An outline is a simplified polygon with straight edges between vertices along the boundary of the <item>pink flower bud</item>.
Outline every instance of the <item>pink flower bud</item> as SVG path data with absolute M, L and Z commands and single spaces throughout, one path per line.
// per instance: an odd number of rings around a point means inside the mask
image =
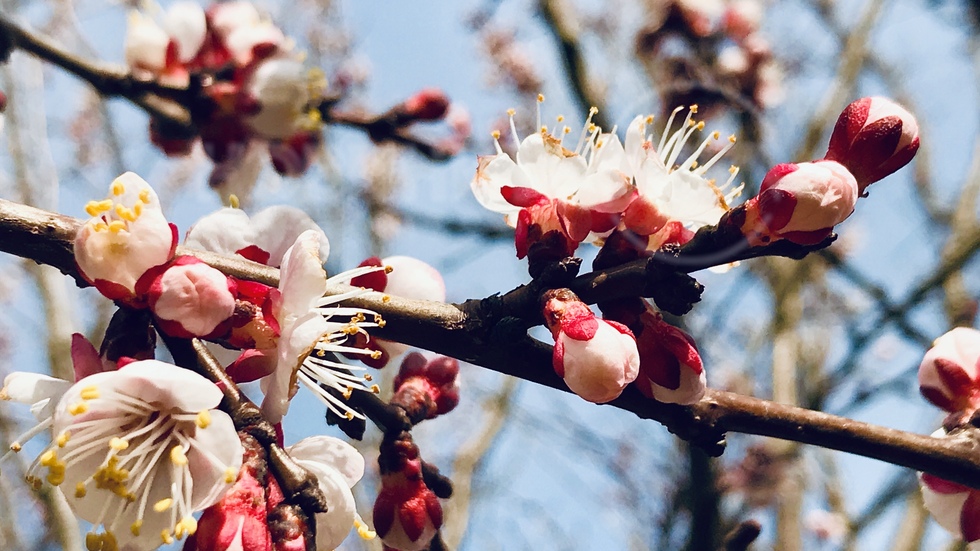
M 403 407 L 414 422 L 432 418 L 450 411 L 455 408 L 459 401 L 459 363 L 456 359 L 444 356 L 428 359 L 420 353 L 414 352 L 406 356 L 394 381 L 395 392 L 390 403 Z
M 409 97 L 402 105 L 403 112 L 403 116 L 413 121 L 435 121 L 443 118 L 449 110 L 450 100 L 443 91 L 437 88 L 426 88 Z
M 662 402 L 689 405 L 697 402 L 705 395 L 706 379 L 702 361 L 692 337 L 680 329 L 664 321 L 659 313 L 648 310 L 640 315 L 641 330 L 637 334 L 637 346 L 640 357 L 640 369 L 636 384 L 640 391 L 646 396 Z
M 597 318 L 585 303 L 581 302 L 575 294 L 566 288 L 546 292 L 543 316 L 555 340 L 553 355 L 553 367 L 572 391 L 584 399 L 596 403 L 605 403 L 617 398 L 625 387 L 636 379 L 640 365 L 640 359 L 632 332 L 620 323 Z
M 980 540 L 980 491 L 963 485 L 942 479 L 934 475 L 926 473 L 919 473 L 919 479 L 924 505 L 929 512 L 940 525 L 951 533 L 960 537 L 969 544 Z M 940 437 L 947 435 L 943 429 L 939 429 L 931 436 Z M 971 545 L 969 549 L 974 549 L 975 545 Z
M 934 341 L 932 348 L 927 351 L 920 365 L 918 375 L 920 391 L 925 398 L 945 411 L 968 417 L 980 407 L 980 374 L 978 368 L 980 361 L 980 331 L 969 328 L 958 327 L 951 330 Z
M 853 102 L 844 109 L 837 121 L 825 159 L 836 161 L 847 167 L 857 180 L 859 192 L 863 195 L 867 186 L 893 173 L 911 161 L 919 146 L 919 128 L 914 116 L 897 103 L 882 97 L 866 97 Z
M 418 447 L 412 442 L 410 433 L 405 432 L 392 439 L 387 438 L 382 442 L 379 459 L 382 486 L 373 509 L 373 518 L 376 531 L 385 546 L 402 551 L 421 551 L 427 548 L 443 522 L 443 512 L 437 496 L 426 485 L 423 479 Z
M 753 246 L 780 239 L 785 239 L 803 245 L 819 243 L 830 234 L 834 226 L 847 218 L 853 211 L 858 195 L 857 184 L 853 175 L 842 165 L 833 161 L 817 161 L 804 163 L 786 163 L 774 166 L 764 178 L 758 195 L 745 203 L 746 219 L 741 229 Z
M 148 303 L 151 310 L 161 323 L 161 327 L 171 335 L 188 338 L 209 336 L 235 313 L 235 282 L 223 274 L 194 257 L 181 256 L 150 281 L 148 292 Z

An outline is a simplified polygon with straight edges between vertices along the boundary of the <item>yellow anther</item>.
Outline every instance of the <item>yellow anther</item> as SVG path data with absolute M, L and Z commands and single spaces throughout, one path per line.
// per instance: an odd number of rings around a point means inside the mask
M 352 420 L 354 419 L 354 415 L 352 412 L 348 411 L 349 412 L 345 412 L 345 416 L 347 420 Z
M 131 524 L 130 529 L 131 533 L 136 537 L 140 536 L 141 529 L 143 522 L 141 518 Z
M 703 131 L 705 127 L 705 125 L 704 121 L 701 121 L 697 123 L 697 128 L 699 131 Z
M 119 451 L 124 450 L 129 447 L 129 442 L 124 439 L 117 437 L 113 437 L 110 441 L 109 445 L 112 450 Z
M 358 519 L 355 519 L 354 524 L 357 530 L 358 534 L 362 539 L 369 540 L 376 538 L 376 533 L 372 530 L 363 522 Z
M 139 218 L 142 214 L 143 207 L 143 203 L 139 202 L 138 202 L 134 204 L 132 208 L 132 212 L 134 216 L 134 218 Z
M 173 463 L 178 466 L 187 466 L 188 460 L 182 446 L 176 445 L 170 450 L 170 458 Z
M 732 174 L 735 174 L 740 169 L 735 165 L 731 165 L 728 171 Z
M 557 122 L 563 122 L 565 117 L 562 115 L 558 115 L 556 119 L 557 119 Z
M 650 116 L 647 116 L 644 122 L 646 123 L 644 124 L 651 124 L 653 123 L 655 119 L 653 115 L 648 115 Z
M 369 374 L 365 374 L 362 378 L 366 381 L 371 381 L 373 380 L 373 376 Z
M 52 449 L 46 451 L 39 456 L 39 463 L 43 466 L 49 467 L 55 464 L 58 460 L 56 451 Z
M 381 358 L 382 354 L 383 353 L 379 350 L 374 350 L 370 355 L 371 358 L 376 360 Z
M 728 141 L 733 144 L 736 143 L 737 139 L 735 135 L 733 134 L 728 137 Z
M 391 274 L 394 270 L 393 266 L 387 265 L 384 268 L 385 275 L 386 274 Z
M 228 198 L 229 206 L 236 209 L 240 208 L 240 201 L 236 194 L 230 194 Z
M 501 134 L 499 130 L 495 130 L 491 132 L 492 139 L 499 140 L 501 136 Z
M 22 449 L 22 445 L 16 442 L 14 442 L 10 444 L 9 449 L 14 452 L 16 453 L 21 451 Z
M 162 543 L 168 545 L 174 543 L 174 540 L 169 530 L 165 529 L 161 531 L 161 537 Z
M 698 105 L 696 104 L 694 104 L 690 106 L 689 109 L 692 114 L 696 114 L 698 111 Z
M 63 469 L 58 470 L 53 470 L 47 475 L 46 479 L 50 484 L 54 486 L 58 486 L 64 482 L 65 475 Z
M 346 399 L 350 399 L 353 393 L 353 387 L 349 386 L 343 391 L 342 396 Z
M 136 217 L 132 210 L 128 208 L 121 204 L 116 204 L 114 209 L 117 215 L 122 219 L 131 222 L 135 221 Z
M 515 116 L 516 112 L 517 111 L 513 108 L 511 108 L 507 110 L 507 114 L 512 117 Z
M 184 536 L 192 535 L 196 532 L 197 524 L 193 517 L 186 517 L 177 522 L 174 528 L 174 534 L 178 540 L 183 539 Z
M 599 111 L 597 107 L 595 106 L 591 106 L 589 110 L 589 114 L 592 115 L 594 115 L 598 113 Z
M 379 328 L 383 328 L 387 325 L 385 320 L 378 317 L 375 321 L 377 325 Z
M 80 397 L 84 400 L 91 400 L 99 398 L 99 391 L 97 387 L 93 385 L 89 385 L 81 389 L 80 393 Z
M 86 534 L 85 539 L 85 543 L 87 551 L 101 551 L 102 547 L 102 541 L 100 535 L 95 533 L 90 532 Z
M 596 142 L 595 148 L 598 149 L 602 147 L 603 145 L 603 141 L 600 140 Z
M 539 93 L 537 97 L 537 101 L 540 103 L 544 101 L 545 99 L 544 95 L 540 93 Z
M 196 423 L 199 428 L 204 429 L 208 427 L 211 423 L 211 417 L 210 410 L 201 410 L 197 416 Z
M 165 498 L 155 503 L 153 506 L 154 511 L 159 513 L 168 510 L 172 506 L 173 502 L 173 498 Z
M 691 171 L 692 170 L 698 167 L 699 165 L 697 161 L 692 161 L 691 167 Z
M 11 398 L 8 392 L 6 387 L 2 387 L 4 388 L 0 388 L 0 400 L 9 401 Z
M 720 133 L 719 131 L 715 131 L 712 133 L 712 137 L 714 140 L 718 140 L 720 137 Z
M 380 388 L 379 386 L 375 384 L 370 387 L 370 391 L 375 394 L 379 394 L 380 392 Z
M 40 489 L 42 485 L 42 480 L 35 476 L 27 475 L 29 476 L 25 476 L 25 481 L 32 489 L 36 491 Z
M 548 129 L 547 125 L 542 125 L 539 130 L 542 134 L 546 134 L 548 133 Z
M 88 410 L 88 405 L 84 402 L 79 402 L 68 407 L 68 412 L 70 415 L 75 416 L 86 413 Z
M 108 199 L 101 201 L 89 201 L 85 206 L 86 213 L 93 217 L 99 216 L 101 214 L 112 209 L 113 201 Z
M 237 472 L 233 467 L 228 467 L 224 473 L 224 479 L 225 483 L 230 484 L 234 482 L 237 478 Z
M 591 122 L 588 128 L 588 132 L 592 133 L 596 132 L 599 128 L 596 124 L 592 123 Z
M 389 295 L 383 295 L 382 297 L 382 301 L 383 303 L 387 303 L 390 302 L 391 298 Z
M 109 231 L 113 233 L 117 233 L 125 229 L 126 229 L 126 224 L 121 220 L 115 220 L 110 222 L 108 226 Z
M 80 499 L 85 497 L 87 493 L 87 488 L 83 482 L 76 483 L 75 496 L 76 498 Z
M 105 222 L 99 221 L 93 225 L 93 229 L 97 232 L 104 231 L 108 230 L 108 226 Z
M 118 180 L 114 180 L 111 185 L 111 193 L 115 196 L 119 196 L 125 193 L 125 185 Z
M 562 130 L 563 134 L 567 134 L 571 132 L 571 128 L 568 126 L 564 126 Z
M 143 189 L 138 195 L 139 201 L 145 204 L 149 204 L 151 198 L 149 189 Z

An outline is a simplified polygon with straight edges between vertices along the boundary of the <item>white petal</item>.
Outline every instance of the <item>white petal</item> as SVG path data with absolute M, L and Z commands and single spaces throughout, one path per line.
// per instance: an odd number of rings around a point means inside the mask
M 344 478 L 348 487 L 352 487 L 362 478 L 364 471 L 364 458 L 355 448 L 346 442 L 334 437 L 321 435 L 305 438 L 286 450 L 293 459 L 307 463 L 318 463 L 325 469 L 333 469 L 338 471 Z
M 441 274 L 434 268 L 425 262 L 409 256 L 391 256 L 383 259 L 381 264 L 392 267 L 392 272 L 387 276 L 388 282 L 384 290 L 384 293 L 406 298 L 444 302 L 446 298 L 446 288 Z
M 471 182 L 471 189 L 478 202 L 486 209 L 504 214 L 516 214 L 521 209 L 506 201 L 501 194 L 502 186 L 521 187 L 527 186 L 526 177 L 523 172 L 507 154 L 502 153 L 497 155 L 480 157 L 478 161 L 479 165 L 476 174 Z
M 166 53 L 170 38 L 165 31 L 150 18 L 135 10 L 130 12 L 125 39 L 124 54 L 126 63 L 131 67 L 151 71 L 155 73 L 163 70 L 166 62 Z
M 203 217 L 194 224 L 188 232 L 184 242 L 185 246 L 227 255 L 231 255 L 251 244 L 245 237 L 249 235 L 251 228 L 251 223 L 248 216 L 243 210 L 236 208 L 223 208 Z
M 48 418 L 53 414 L 55 405 L 72 383 L 64 380 L 36 373 L 22 372 L 12 372 L 5 378 L 2 390 L 3 399 L 30 405 L 32 414 L 40 421 Z
M 206 20 L 204 11 L 198 4 L 191 2 L 178 2 L 171 5 L 163 17 L 163 28 L 178 45 L 178 57 L 181 62 L 186 63 L 195 57 L 204 42 L 206 35 Z
M 939 493 L 932 490 L 920 481 L 920 487 L 925 507 L 939 524 L 948 531 L 961 538 L 960 518 L 962 509 L 969 495 L 969 492 L 946 494 Z
M 326 287 L 326 274 L 323 268 L 320 253 L 322 231 L 308 230 L 300 235 L 284 255 L 280 271 L 280 280 L 279 289 L 282 294 L 282 304 L 278 318 L 280 323 L 284 323 L 284 318 L 289 315 L 302 316 L 312 309 L 316 300 L 322 297 Z
M 569 338 L 563 333 L 559 334 L 564 346 L 564 380 L 571 390 L 586 400 L 598 403 L 605 403 L 618 397 L 627 384 L 636 379 L 639 367 L 639 357 L 635 342 L 631 336 L 622 334 L 607 324 L 600 321 L 598 329 L 594 337 L 586 342 Z
M 322 260 L 329 257 L 329 242 L 323 231 L 310 216 L 300 209 L 289 206 L 272 206 L 261 211 L 252 217 L 250 234 L 252 243 L 270 254 L 269 265 L 279 267 L 286 252 L 303 232 L 311 230 L 320 234 L 320 248 L 319 255 Z
M 287 57 L 281 57 L 262 61 L 251 77 L 246 85 L 249 94 L 257 100 L 260 107 L 258 113 L 248 118 L 248 123 L 257 134 L 266 139 L 282 139 L 290 136 L 299 130 L 300 124 L 305 116 L 304 109 L 309 99 L 309 91 L 306 71 L 302 63 Z

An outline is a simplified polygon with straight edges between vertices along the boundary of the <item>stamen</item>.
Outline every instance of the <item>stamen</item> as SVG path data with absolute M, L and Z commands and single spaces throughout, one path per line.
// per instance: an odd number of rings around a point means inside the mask
M 118 180 L 114 180 L 111 185 L 111 193 L 115 196 L 119 196 L 125 193 L 125 185 Z
M 199 428 L 204 429 L 211 425 L 211 417 L 210 410 L 203 410 L 197 414 L 196 423 Z

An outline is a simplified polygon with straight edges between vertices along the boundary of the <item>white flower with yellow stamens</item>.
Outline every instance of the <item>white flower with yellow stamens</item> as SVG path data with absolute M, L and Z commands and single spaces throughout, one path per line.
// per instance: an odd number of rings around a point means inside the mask
M 307 230 L 300 235 L 284 256 L 280 270 L 280 303 L 274 315 L 280 326 L 280 334 L 276 350 L 276 366 L 271 374 L 261 381 L 265 396 L 261 407 L 266 419 L 273 423 L 279 422 L 288 410 L 289 401 L 295 394 L 300 383 L 309 388 L 333 413 L 350 418 L 359 416 L 346 402 L 329 391 L 334 390 L 346 399 L 356 390 L 378 392 L 377 385 L 368 385 L 371 376 L 359 376 L 348 371 L 362 371 L 363 367 L 339 363 L 332 353 L 361 354 L 381 353 L 349 346 L 353 336 L 365 333 L 365 328 L 384 325 L 379 315 L 367 310 L 335 306 L 339 302 L 371 291 L 359 288 L 345 294 L 323 297 L 328 284 L 349 282 L 352 278 L 385 268 L 370 266 L 354 269 L 327 279 L 319 252 L 326 248 L 321 231 Z
M 218 387 L 203 377 L 188 370 L 156 360 L 146 360 L 130 363 L 119 370 L 93 374 L 66 389 L 55 410 L 53 424 L 54 441 L 32 465 L 29 476 L 40 484 L 39 470 L 45 468 L 47 482 L 62 488 L 76 514 L 102 530 L 86 535 L 88 549 L 152 549 L 193 534 L 197 528 L 193 514 L 215 503 L 235 479 L 242 462 L 242 447 L 230 416 L 215 409 L 223 396 Z
M 742 186 L 731 188 L 739 169 L 733 165 L 729 170 L 730 175 L 725 185 L 717 186 L 714 179 L 708 179 L 705 174 L 735 144 L 735 136 L 730 136 L 726 145 L 706 162 L 699 164 L 698 159 L 711 143 L 720 139 L 720 133 L 714 132 L 705 139 L 695 151 L 686 157 L 680 157 L 685 146 L 694 133 L 704 130 L 704 123 L 694 120 L 698 106 L 691 106 L 680 128 L 671 134 L 671 130 L 675 117 L 684 107 L 679 107 L 672 111 L 656 149 L 648 134 L 648 127 L 653 123 L 653 117 L 637 116 L 627 128 L 624 145 L 638 193 L 637 197 L 624 212 L 623 226 L 639 235 L 647 236 L 657 232 L 669 221 L 680 221 L 688 230 L 695 230 L 703 226 L 716 224 L 742 190 Z
M 85 280 L 96 286 L 103 295 L 115 300 L 133 301 L 136 297 L 136 282 L 148 269 L 167 263 L 173 256 L 177 241 L 176 228 L 169 224 L 164 216 L 157 196 L 148 183 L 134 173 L 126 172 L 111 183 L 109 197 L 101 201 L 91 201 L 86 206 L 86 212 L 92 217 L 79 229 L 74 242 L 74 256 L 81 274 Z

